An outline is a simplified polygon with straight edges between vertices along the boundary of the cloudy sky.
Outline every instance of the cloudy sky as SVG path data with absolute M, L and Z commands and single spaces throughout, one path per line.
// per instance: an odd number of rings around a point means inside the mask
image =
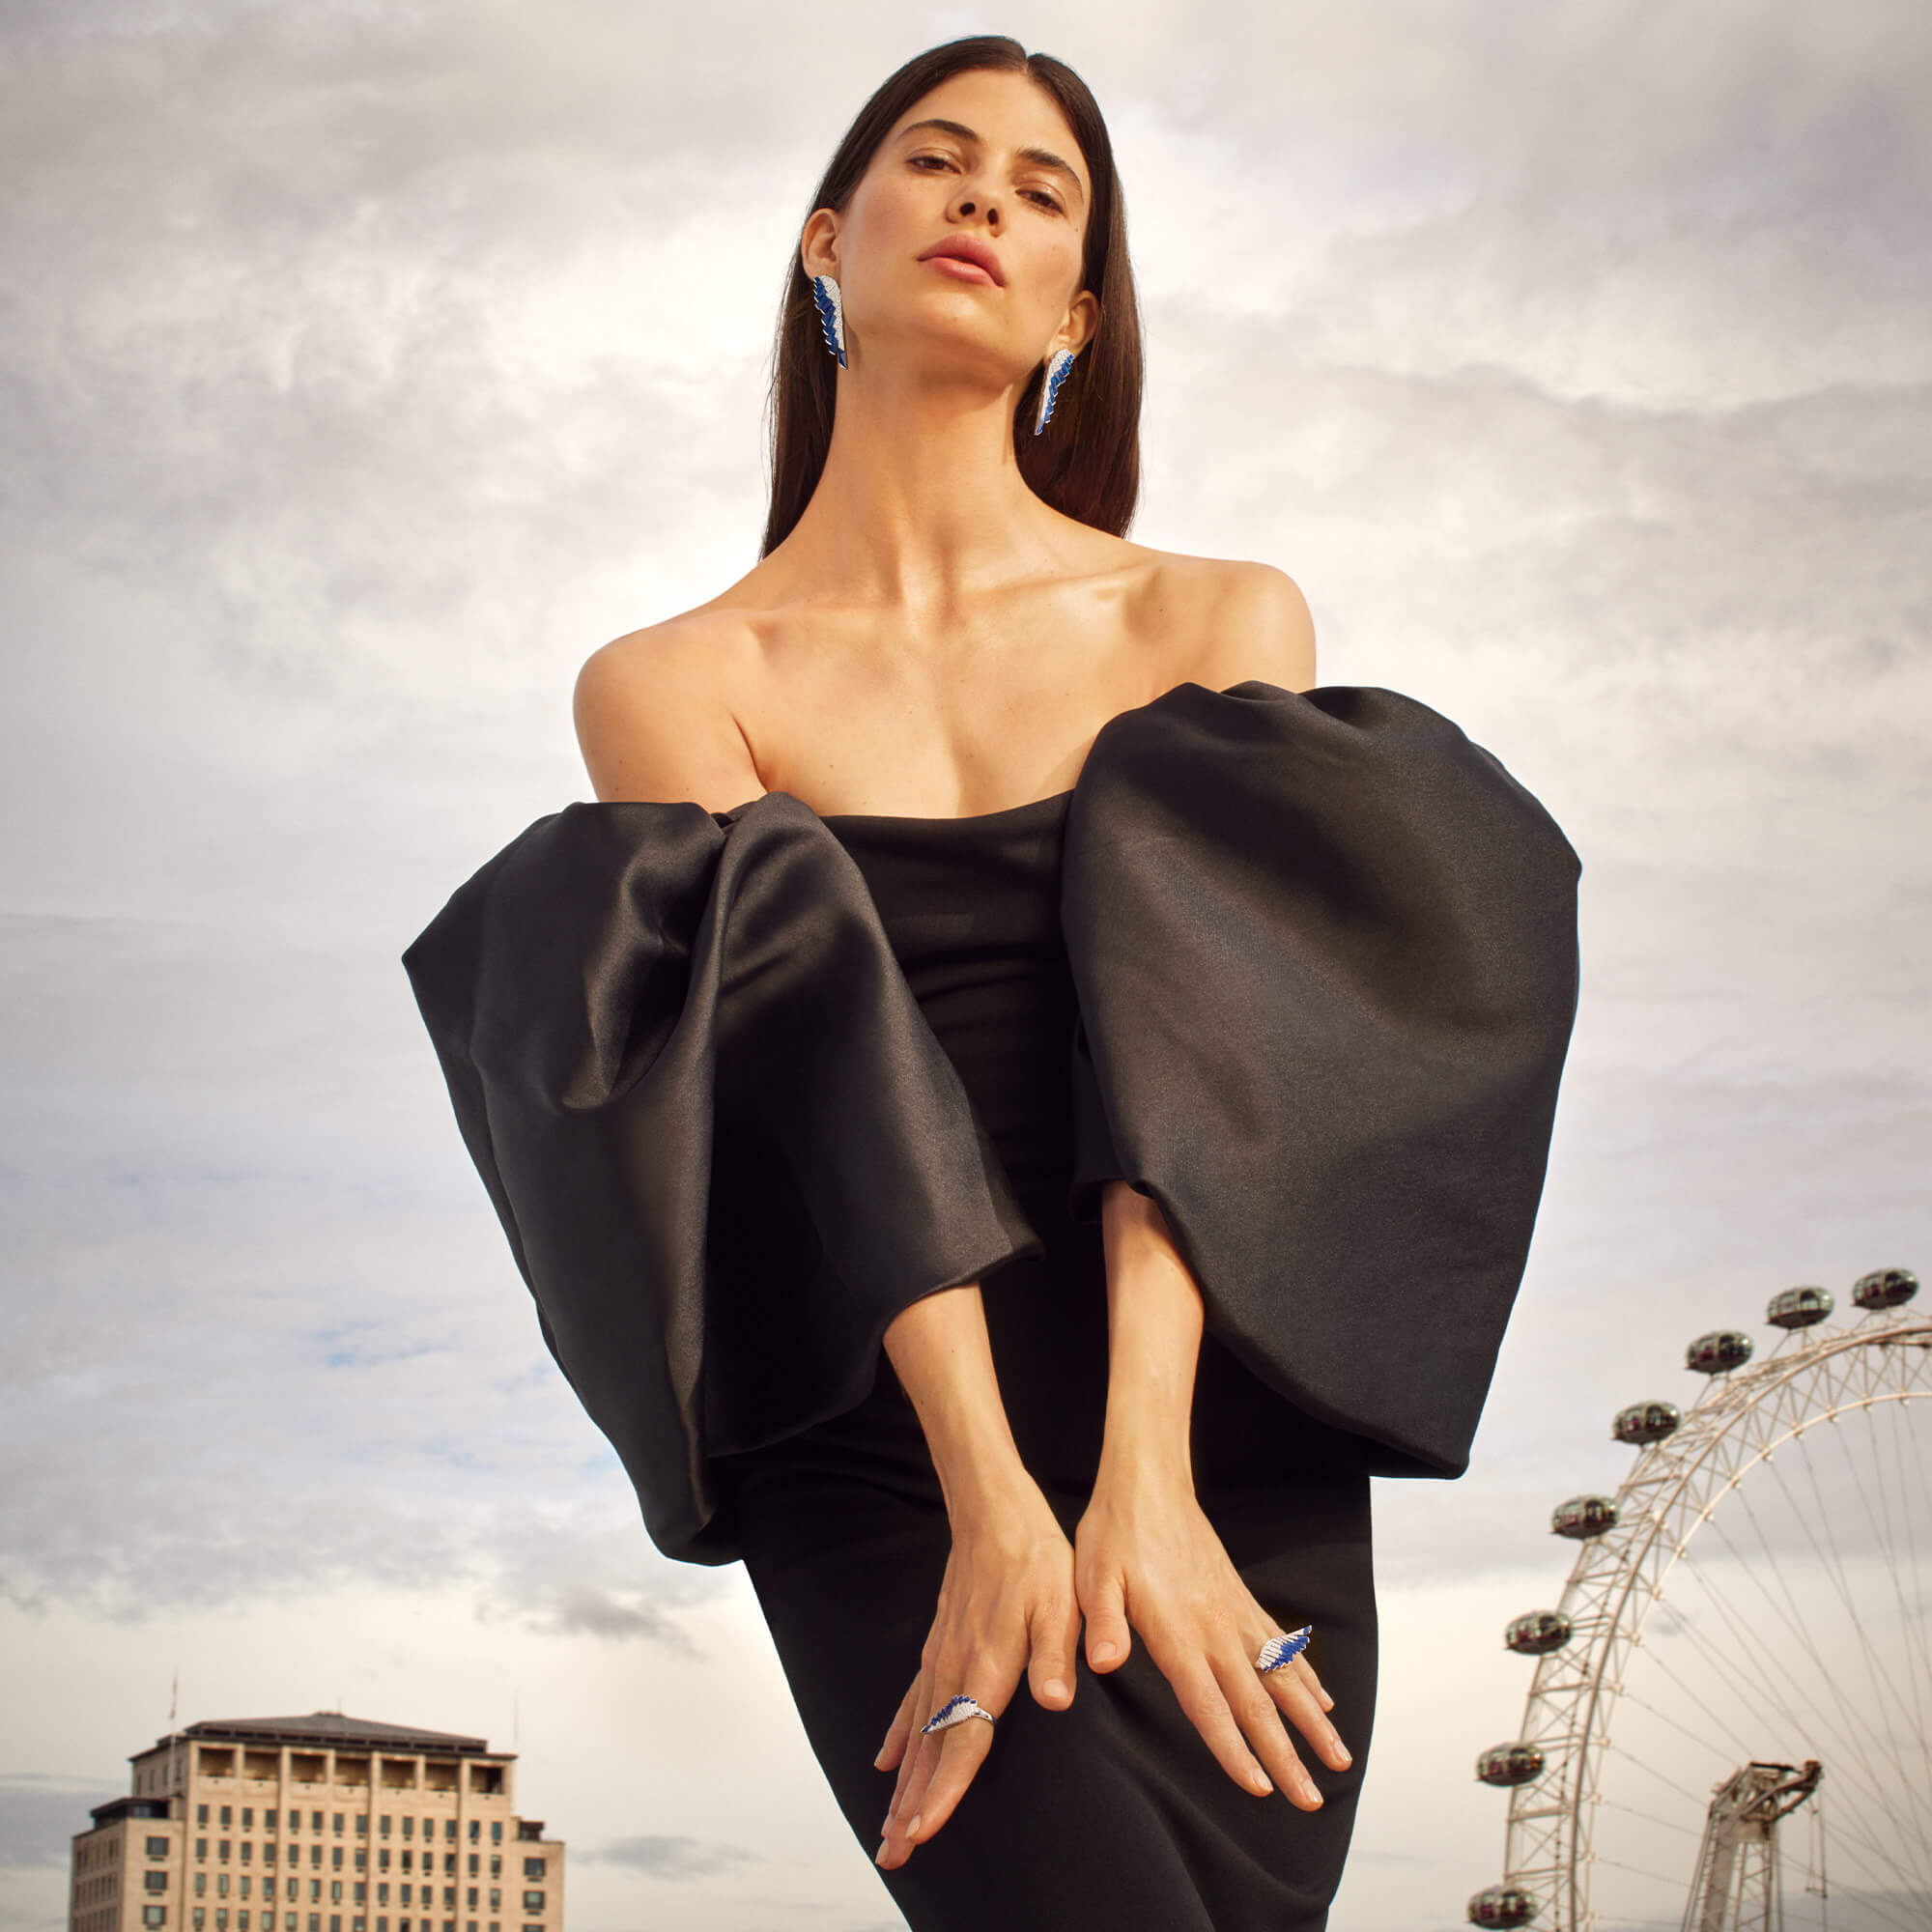
M 900 1922 L 821 1785 L 744 1576 L 659 1560 L 616 1463 L 559 1379 L 455 1126 L 398 957 L 456 884 L 532 819 L 589 793 L 569 723 L 571 680 L 599 643 L 711 597 L 756 559 L 768 329 L 811 185 L 853 112 L 903 58 L 962 32 L 1007 31 L 1076 67 L 1107 111 L 1122 174 L 1150 348 L 1141 543 L 1280 564 L 1314 609 L 1324 682 L 1390 685 L 1444 709 L 1543 798 L 1583 856 L 1584 994 L 1532 1264 L 1466 1478 L 1378 1487 L 1383 1696 L 1338 1932 L 1447 1931 L 1502 1865 L 1501 1797 L 1471 1782 L 1473 1753 L 1517 1731 L 1527 1668 L 1498 1647 L 1507 1617 L 1555 1601 L 1568 1566 L 1549 1508 L 1623 1477 L 1608 1417 L 1639 1396 L 1695 1399 L 1685 1341 L 1761 1317 L 1776 1289 L 1932 1262 L 1923 961 L 1932 950 L 1928 508 L 1932 506 L 1932 17 L 1918 1 L 1391 0 L 1193 7 L 691 7 L 384 0 L 22 0 L 0 15 L 0 520 L 4 520 L 4 1183 L 8 1306 L 0 1589 L 0 1928 L 61 1922 L 68 1837 L 167 1723 L 176 1668 L 182 1719 L 331 1709 L 516 1742 L 522 1804 L 572 1842 L 571 1932 L 884 1930 Z

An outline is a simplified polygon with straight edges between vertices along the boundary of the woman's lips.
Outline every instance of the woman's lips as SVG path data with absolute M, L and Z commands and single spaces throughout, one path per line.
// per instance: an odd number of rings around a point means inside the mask
M 948 272 L 960 279 L 966 279 L 996 286 L 991 275 L 978 264 L 958 257 L 947 255 L 933 255 L 925 258 L 927 265 Z

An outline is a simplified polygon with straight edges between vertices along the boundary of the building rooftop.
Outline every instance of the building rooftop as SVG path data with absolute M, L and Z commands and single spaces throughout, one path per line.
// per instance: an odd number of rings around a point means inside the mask
M 487 1739 L 352 1717 L 339 1712 L 317 1711 L 308 1715 L 201 1720 L 187 1726 L 178 1736 L 188 1739 L 238 1744 L 358 1747 L 509 1757 L 514 1753 L 490 1752 Z M 167 1747 L 170 1737 L 156 1739 L 156 1749 Z

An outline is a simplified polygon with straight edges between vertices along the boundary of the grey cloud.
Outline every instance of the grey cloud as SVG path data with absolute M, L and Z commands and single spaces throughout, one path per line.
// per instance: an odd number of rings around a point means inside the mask
M 122 1794 L 113 1778 L 82 1778 L 26 1772 L 0 1773 L 0 1867 L 69 1866 L 72 1834 L 90 1828 L 89 1808 Z
M 574 1854 L 581 1861 L 627 1865 L 660 1880 L 677 1881 L 708 1878 L 763 1863 L 755 1855 L 738 1847 L 675 1835 L 653 1836 L 642 1835 L 611 1841 L 600 1848 Z

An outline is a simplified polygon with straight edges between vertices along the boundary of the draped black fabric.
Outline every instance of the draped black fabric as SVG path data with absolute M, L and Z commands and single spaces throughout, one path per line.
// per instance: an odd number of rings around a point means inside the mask
M 1063 848 L 1063 921 L 1082 1017 L 1071 1057 L 1078 1145 L 1068 1211 L 1096 1219 L 1102 1181 L 1122 1178 L 1156 1202 L 1203 1294 L 1207 1325 L 1257 1378 L 1317 1417 L 1366 1436 L 1372 1475 L 1458 1477 L 1463 1472 L 1527 1257 L 1577 997 L 1577 853 L 1541 805 L 1496 759 L 1431 707 L 1383 688 L 1326 687 L 1300 694 L 1252 680 L 1219 693 L 1186 683 L 1099 732 L 1072 799 Z
M 652 1539 L 668 1557 L 715 1565 L 739 1560 L 735 1527 L 719 1513 L 710 1459 L 791 1435 L 862 1402 L 873 1384 L 886 1327 L 906 1305 L 1039 1249 L 957 1079 L 896 965 L 860 871 L 811 810 L 777 791 L 724 815 L 686 803 L 575 804 L 535 822 L 464 884 L 402 957 L 443 1070 L 461 1132 L 493 1200 L 556 1362 L 627 1467 Z
M 1202 1290 L 1210 1329 L 1269 1391 L 1367 1440 L 1379 1474 L 1461 1474 L 1525 1261 L 1576 998 L 1576 854 L 1533 797 L 1445 718 L 1391 691 L 1333 686 L 1299 695 L 1252 680 L 1221 693 L 1187 683 L 1108 724 L 1094 744 L 1065 814 L 1061 923 L 1079 1005 L 1065 1046 L 1075 1135 L 1068 1209 L 1091 1222 L 1103 1179 L 1124 1178 L 1158 1202 Z M 681 1561 L 731 1562 L 742 1543 L 712 1461 L 790 1437 L 865 1401 L 878 1372 L 884 1329 L 911 1302 L 1041 1251 L 982 1122 L 902 975 L 862 873 L 821 818 L 776 791 L 724 815 L 688 804 L 574 805 L 532 825 L 463 886 L 403 956 L 467 1145 L 491 1194 L 555 1359 L 624 1462 L 657 1548 Z

